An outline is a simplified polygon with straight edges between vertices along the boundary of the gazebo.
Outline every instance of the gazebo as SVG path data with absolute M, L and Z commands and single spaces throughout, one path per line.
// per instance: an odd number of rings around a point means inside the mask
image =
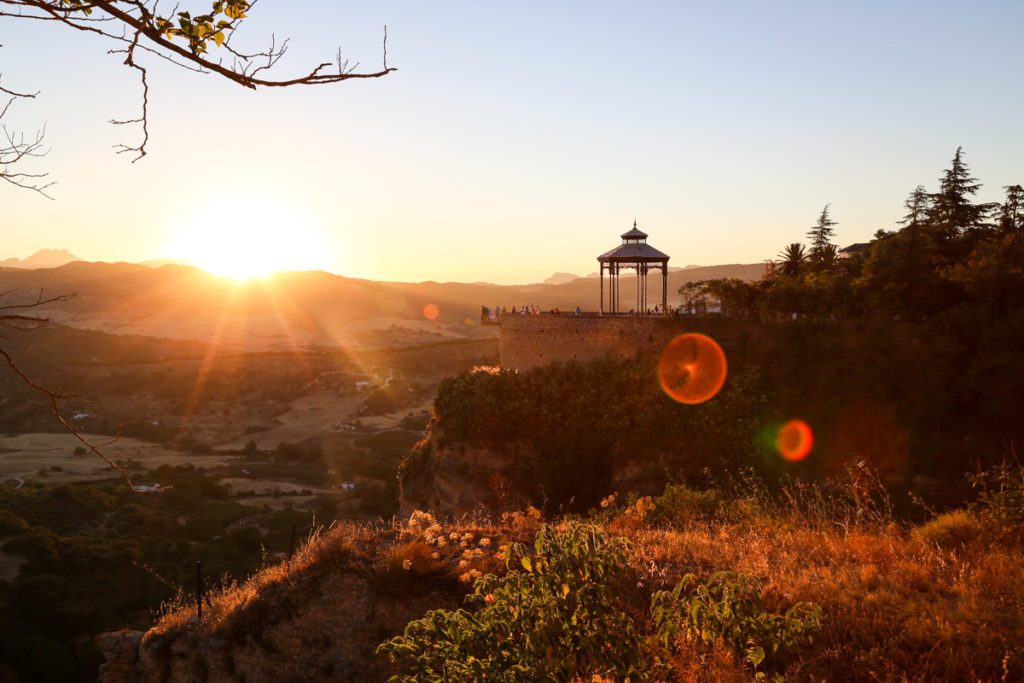
M 661 311 L 665 311 L 667 304 L 667 275 L 669 256 L 647 244 L 647 234 L 637 228 L 635 220 L 633 228 L 621 235 L 622 243 L 617 247 L 599 256 L 601 296 L 600 313 L 619 313 L 620 300 L 619 271 L 632 269 L 636 270 L 637 278 L 634 310 L 644 314 L 647 307 L 647 275 L 649 270 L 659 268 L 662 272 L 662 288 Z M 608 311 L 605 311 L 605 289 L 604 278 L 606 268 L 608 272 Z

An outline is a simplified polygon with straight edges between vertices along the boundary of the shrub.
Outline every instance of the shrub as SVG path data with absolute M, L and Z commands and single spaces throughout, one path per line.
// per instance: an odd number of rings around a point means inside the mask
M 662 645 L 668 650 L 682 636 L 695 640 L 710 648 L 722 641 L 756 671 L 758 680 L 764 678 L 766 671 L 777 673 L 785 664 L 790 654 L 803 645 L 809 645 L 821 628 L 822 609 L 815 603 L 798 603 L 781 615 L 770 613 L 761 609 L 762 596 L 760 582 L 749 574 L 724 571 L 712 575 L 706 582 L 689 573 L 672 591 L 658 591 L 652 599 L 652 611 Z
M 968 480 L 972 487 L 979 491 L 978 498 L 972 506 L 985 528 L 996 537 L 1017 542 L 1024 541 L 1024 467 L 1018 464 L 1012 465 L 1005 462 L 1000 465 L 992 467 L 975 475 L 968 474 Z
M 654 509 L 651 515 L 651 522 L 665 524 L 676 527 L 682 527 L 689 521 L 695 519 L 712 519 L 722 510 L 726 503 L 724 498 L 720 491 L 713 489 L 698 491 L 681 484 L 667 485 L 662 495 L 654 499 Z
M 633 622 L 620 604 L 618 582 L 626 565 L 627 540 L 606 538 L 600 529 L 591 525 L 570 522 L 562 531 L 546 525 L 537 534 L 534 554 L 518 543 L 508 547 L 505 557 L 508 573 L 501 578 L 488 574 L 477 579 L 472 593 L 465 598 L 473 610 L 435 610 L 407 625 L 404 634 L 380 645 L 377 652 L 405 665 L 401 681 L 489 680 L 504 681 L 568 680 L 595 675 L 642 680 L 647 678 L 644 653 Z
M 924 542 L 937 545 L 946 548 L 953 548 L 966 545 L 977 539 L 980 529 L 979 520 L 975 515 L 963 510 L 955 510 L 939 515 L 914 531 L 914 535 Z

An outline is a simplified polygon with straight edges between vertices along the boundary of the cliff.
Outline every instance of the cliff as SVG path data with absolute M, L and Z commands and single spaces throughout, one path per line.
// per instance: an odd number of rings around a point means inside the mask
M 197 619 L 194 598 L 167 607 L 153 628 L 145 632 L 125 631 L 102 634 L 95 639 L 107 660 L 98 673 L 104 683 L 211 681 L 245 680 L 251 683 L 326 680 L 385 680 L 388 676 L 386 660 L 375 655 L 377 644 L 400 633 L 406 624 L 434 608 L 457 608 L 468 586 L 454 571 L 464 549 L 454 542 L 448 552 L 430 554 L 422 540 L 425 529 L 406 525 L 385 528 L 340 524 L 315 535 L 291 560 L 265 569 L 240 585 L 231 585 L 212 592 L 210 604 L 204 606 L 202 619 Z M 477 539 L 488 530 L 475 524 L 459 527 L 460 538 L 468 534 Z M 496 564 L 491 556 L 475 560 L 480 569 L 495 570 Z

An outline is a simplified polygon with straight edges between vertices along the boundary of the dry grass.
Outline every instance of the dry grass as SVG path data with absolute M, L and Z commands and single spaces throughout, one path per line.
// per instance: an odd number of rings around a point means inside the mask
M 671 587 L 690 571 L 703 576 L 724 569 L 754 574 L 764 582 L 764 608 L 781 612 L 800 600 L 820 603 L 827 618 L 815 645 L 790 665 L 786 676 L 798 680 L 997 681 L 1024 680 L 1024 563 L 1020 546 L 984 540 L 973 512 L 948 513 L 920 527 L 904 527 L 877 515 L 852 515 L 845 505 L 819 509 L 809 518 L 806 506 L 747 502 L 712 514 L 673 515 L 671 523 L 660 522 L 649 499 L 625 508 L 607 507 L 598 518 L 609 534 L 627 537 L 633 544 L 631 567 L 637 590 L 629 591 L 630 611 L 643 618 L 653 591 Z M 372 526 L 342 523 L 314 534 L 291 561 L 269 567 L 241 585 L 226 586 L 215 595 L 200 624 L 193 617 L 195 606 L 182 601 L 168 607 L 146 640 L 167 651 L 193 651 L 193 674 L 216 678 L 217 662 L 226 659 L 249 680 L 297 680 L 329 676 L 363 680 L 385 680 L 388 672 L 373 648 L 431 608 L 458 608 L 475 575 L 504 572 L 504 545 L 513 542 L 531 542 L 542 520 L 536 510 L 506 514 L 499 522 L 482 517 L 444 524 L 421 512 L 405 522 Z M 724 646 L 707 650 L 683 641 L 667 658 L 667 679 L 686 681 L 741 680 L 750 675 Z M 206 642 L 230 643 L 212 654 Z M 163 667 L 184 666 L 180 660 L 164 659 Z
M 620 515 L 608 523 L 609 530 L 629 537 L 635 545 L 635 565 L 642 580 L 657 588 L 672 584 L 686 571 L 704 575 L 725 569 L 754 574 L 764 580 L 766 608 L 781 611 L 798 601 L 813 601 L 823 606 L 826 619 L 817 647 L 787 673 L 798 679 L 935 681 L 1024 680 L 1024 557 L 1019 546 L 987 541 L 976 515 L 965 511 L 947 513 L 919 528 L 904 527 L 878 517 L 860 523 L 851 523 L 846 515 L 820 512 L 813 521 L 797 506 L 780 506 L 731 521 L 727 514 L 714 521 L 698 519 L 660 528 L 638 524 L 632 515 Z M 681 680 L 701 680 L 681 663 L 675 672 Z

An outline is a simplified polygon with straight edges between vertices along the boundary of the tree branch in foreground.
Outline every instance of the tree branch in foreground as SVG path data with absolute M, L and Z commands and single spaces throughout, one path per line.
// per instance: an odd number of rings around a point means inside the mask
M 77 395 L 54 391 L 35 382 L 18 366 L 6 350 L 0 344 L 0 354 L 14 373 L 29 387 L 47 396 L 50 402 L 53 414 L 65 429 L 86 447 L 87 451 L 95 454 L 108 465 L 119 472 L 133 491 L 137 490 L 133 483 L 127 470 L 106 456 L 101 449 L 118 441 L 121 436 L 121 427 L 113 438 L 102 442 L 93 442 L 85 437 L 65 418 L 60 409 L 59 400 L 76 399 Z M 22 330 L 34 329 L 49 322 L 48 318 L 6 312 L 11 310 L 33 308 L 49 303 L 65 301 L 75 296 L 74 294 L 56 296 L 44 300 L 41 293 L 34 303 L 22 304 L 15 304 L 0 306 L 0 325 Z M 15 289 L 0 293 L 0 297 L 11 294 Z M 20 327 L 27 323 L 33 327 Z
M 275 78 L 268 75 L 288 50 L 288 40 L 284 40 L 279 47 L 273 35 L 268 48 L 254 52 L 247 52 L 234 48 L 232 39 L 241 23 L 256 4 L 256 0 L 212 0 L 205 13 L 194 14 L 176 5 L 169 16 L 158 14 L 158 0 L 0 0 L 0 17 L 23 20 L 56 22 L 77 30 L 98 35 L 123 46 L 109 52 L 126 54 L 125 65 L 140 72 L 143 98 L 142 113 L 138 119 L 112 120 L 117 125 L 136 123 L 142 125 L 142 141 L 137 145 L 116 145 L 117 152 L 135 152 L 134 162 L 146 155 L 148 91 L 145 68 L 136 62 L 137 50 L 166 59 L 184 68 L 204 73 L 213 73 L 248 88 L 330 84 L 352 79 L 380 78 L 398 69 L 387 66 L 387 30 L 385 25 L 383 49 L 383 69 L 371 72 L 359 72 L 338 54 L 337 61 L 324 62 L 296 76 Z M 8 161 L 0 156 L 0 171 L 5 179 L 17 185 L 41 192 L 47 187 L 36 180 L 46 176 L 11 172 L 7 167 L 27 156 L 40 156 L 42 134 L 30 139 L 15 138 L 8 134 Z M 329 70 L 336 62 L 337 70 Z

